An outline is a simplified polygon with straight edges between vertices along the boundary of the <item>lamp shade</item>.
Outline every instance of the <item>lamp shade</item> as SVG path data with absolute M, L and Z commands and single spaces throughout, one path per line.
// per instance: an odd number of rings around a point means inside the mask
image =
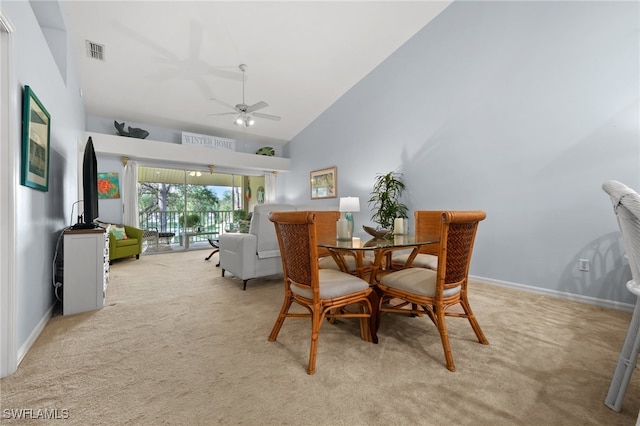
M 340 197 L 339 212 L 359 212 L 360 210 L 359 197 Z

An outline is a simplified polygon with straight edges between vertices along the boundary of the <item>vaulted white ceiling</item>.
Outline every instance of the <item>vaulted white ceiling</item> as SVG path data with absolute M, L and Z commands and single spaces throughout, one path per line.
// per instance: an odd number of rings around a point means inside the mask
M 111 119 L 131 125 L 142 124 L 231 138 L 243 138 L 273 145 L 284 145 L 354 85 L 444 9 L 450 1 L 297 1 L 283 2 L 261 1 L 63 1 L 62 7 L 73 48 L 88 114 Z M 242 102 L 241 63 L 247 64 L 245 101 L 250 105 L 264 100 L 270 105 L 258 112 L 280 116 L 280 122 L 257 118 L 255 127 L 243 130 L 232 124 L 234 115 L 210 115 L 232 111 L 225 104 L 235 105 Z M 104 61 L 88 58 L 86 40 L 104 45 Z

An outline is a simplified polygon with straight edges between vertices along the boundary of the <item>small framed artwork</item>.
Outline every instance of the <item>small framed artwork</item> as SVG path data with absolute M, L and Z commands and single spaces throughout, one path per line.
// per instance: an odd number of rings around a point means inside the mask
M 98 172 L 97 175 L 98 199 L 116 199 L 120 198 L 119 187 L 119 182 L 118 173 L 110 173 Z
M 25 86 L 23 102 L 22 143 L 21 185 L 48 192 L 49 172 L 50 142 L 50 115 L 34 93 L 30 86 Z
M 323 169 L 310 172 L 310 179 L 311 199 L 336 198 L 337 196 L 337 167 L 331 167 L 329 168 Z
M 263 186 L 259 186 L 256 193 L 257 197 L 257 200 L 258 204 L 264 204 L 265 198 L 265 190 Z

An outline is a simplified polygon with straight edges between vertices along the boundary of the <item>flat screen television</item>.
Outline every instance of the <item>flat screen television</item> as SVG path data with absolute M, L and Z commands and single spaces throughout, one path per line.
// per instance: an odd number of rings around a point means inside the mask
M 90 136 L 84 149 L 83 170 L 83 203 L 84 207 L 83 222 L 86 228 L 94 228 L 93 221 L 98 218 L 98 190 L 97 167 L 97 162 L 92 139 Z

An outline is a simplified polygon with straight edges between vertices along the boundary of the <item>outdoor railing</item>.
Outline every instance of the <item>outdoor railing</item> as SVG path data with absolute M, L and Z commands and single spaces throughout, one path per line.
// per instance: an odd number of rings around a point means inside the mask
M 233 223 L 233 211 L 225 210 L 220 210 L 216 211 L 187 211 L 188 224 L 193 225 L 184 229 L 183 216 L 185 212 L 181 211 L 169 211 L 139 212 L 139 223 L 141 229 L 148 230 L 157 230 L 158 232 L 175 233 L 172 242 L 176 242 L 180 240 L 179 236 L 186 232 L 216 232 L 218 235 L 231 228 Z M 212 236 L 208 235 L 196 236 L 191 237 L 191 242 L 204 241 Z M 193 220 L 195 216 L 200 220 Z

